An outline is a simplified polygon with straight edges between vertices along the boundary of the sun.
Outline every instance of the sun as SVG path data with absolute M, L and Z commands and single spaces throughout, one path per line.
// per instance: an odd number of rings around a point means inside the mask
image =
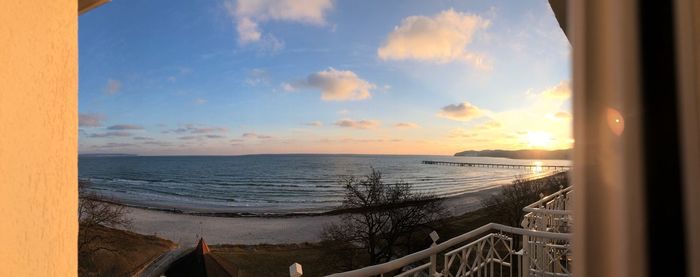
M 544 148 L 552 145 L 552 135 L 546 132 L 528 132 L 525 138 L 530 147 L 535 148 Z

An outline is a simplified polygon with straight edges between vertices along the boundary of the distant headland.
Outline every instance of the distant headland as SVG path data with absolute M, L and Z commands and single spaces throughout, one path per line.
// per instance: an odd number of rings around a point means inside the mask
M 454 156 L 481 157 L 499 157 L 515 159 L 548 159 L 565 160 L 570 159 L 572 149 L 548 150 L 537 150 L 534 149 L 530 150 L 479 150 L 481 151 L 471 150 L 455 153 Z

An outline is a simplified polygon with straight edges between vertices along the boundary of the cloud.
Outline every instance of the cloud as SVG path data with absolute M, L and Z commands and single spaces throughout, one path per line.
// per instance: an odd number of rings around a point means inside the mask
M 268 84 L 270 80 L 270 77 L 267 71 L 262 69 L 253 69 L 248 72 L 248 76 L 244 82 L 250 86 L 254 86 Z
M 360 78 L 352 71 L 347 71 L 337 70 L 332 67 L 326 70 L 311 74 L 304 80 L 298 81 L 290 85 L 290 90 L 295 90 L 305 88 L 313 88 L 321 91 L 321 99 L 327 101 L 363 100 L 371 96 L 370 90 L 375 88 L 375 85 Z
M 105 92 L 110 95 L 112 95 L 116 94 L 121 90 L 122 84 L 120 81 L 112 79 L 108 79 L 105 89 Z
M 266 135 L 262 135 L 254 133 L 246 133 L 242 134 L 242 137 L 248 139 L 268 139 L 272 138 L 272 136 Z
M 137 145 L 130 143 L 120 143 L 113 142 L 102 145 L 97 146 L 95 147 L 102 148 L 119 148 L 132 147 Z
M 146 141 L 142 143 L 146 145 L 153 145 L 157 146 L 166 147 L 173 146 L 173 144 L 169 142 L 159 141 Z
M 227 136 L 221 135 L 212 134 L 210 135 L 190 135 L 178 137 L 177 139 L 182 140 L 195 140 L 214 139 L 224 138 Z
M 378 57 L 383 60 L 415 60 L 442 63 L 457 61 L 468 62 L 478 68 L 486 69 L 490 67 L 483 55 L 475 53 L 467 49 L 472 42 L 476 32 L 488 27 L 490 22 L 480 16 L 458 12 L 450 9 L 433 16 L 411 16 L 403 19 L 400 25 L 395 27 L 393 31 L 389 34 L 384 44 L 377 51 Z
M 571 86 L 569 81 L 564 80 L 555 86 L 544 91 L 540 94 L 543 97 L 551 99 L 561 99 L 559 100 L 569 99 L 571 96 Z
M 185 124 L 184 126 L 176 129 L 164 131 L 164 133 L 176 133 L 181 134 L 185 133 L 194 134 L 221 133 L 228 132 L 228 129 L 223 127 L 206 126 L 202 126 L 193 124 Z
M 319 121 L 314 121 L 310 122 L 304 123 L 304 125 L 314 127 L 322 127 L 323 125 L 323 123 Z
M 102 123 L 104 119 L 104 115 L 92 113 L 84 114 L 80 113 L 82 114 L 79 114 L 79 127 L 98 127 L 102 126 Z
M 207 103 L 208 101 L 205 99 L 201 98 L 197 98 L 192 102 L 197 105 L 202 105 Z
M 472 119 L 477 118 L 483 115 L 484 111 L 470 103 L 466 102 L 457 104 L 453 104 L 443 107 L 440 113 L 438 113 L 438 116 L 449 119 L 460 121 L 468 121 Z
M 287 92 L 291 92 L 296 90 L 296 89 L 292 84 L 288 83 L 284 82 L 286 83 L 283 83 L 279 86 L 281 87 L 283 91 Z
M 421 127 L 417 124 L 409 122 L 400 122 L 402 123 L 397 123 L 393 126 L 396 128 L 405 129 L 410 129 L 419 128 Z
M 550 116 L 554 119 L 563 120 L 568 120 L 572 118 L 572 115 L 568 112 L 561 111 L 557 112 Z
M 477 133 L 474 132 L 463 128 L 456 128 L 449 131 L 448 137 L 453 138 L 471 138 L 477 136 Z
M 292 22 L 321 26 L 326 24 L 325 18 L 326 12 L 330 10 L 333 6 L 331 0 L 306 0 L 302 1 L 296 0 L 238 0 L 235 4 L 233 0 L 228 0 L 224 2 L 224 6 L 227 12 L 236 26 L 239 43 L 243 45 L 259 42 L 274 46 L 279 49 L 284 44 L 270 34 L 264 36 L 259 24 L 269 21 Z
M 140 130 L 144 129 L 143 127 L 138 125 L 121 124 L 119 125 L 113 125 L 108 127 L 107 129 L 110 130 Z
M 376 120 L 360 120 L 344 119 L 336 122 L 335 125 L 341 127 L 347 128 L 364 129 L 373 129 L 378 128 L 381 124 L 381 122 Z
M 476 129 L 485 130 L 491 130 L 498 129 L 502 127 L 502 125 L 499 121 L 493 120 L 486 122 L 475 127 Z
M 96 133 L 90 134 L 89 137 L 94 138 L 100 138 L 119 137 L 129 137 L 133 135 L 131 133 L 123 131 L 110 131 L 112 132 Z
M 137 140 L 141 140 L 148 141 L 153 140 L 155 139 L 150 137 L 136 136 L 138 137 L 133 137 L 132 139 Z

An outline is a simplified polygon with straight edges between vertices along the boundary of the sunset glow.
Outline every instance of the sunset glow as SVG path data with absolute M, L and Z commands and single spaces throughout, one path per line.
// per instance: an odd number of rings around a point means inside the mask
M 530 147 L 541 149 L 550 147 L 552 143 L 552 138 L 550 134 L 545 132 L 528 132 L 526 138 L 528 143 Z
M 117 1 L 80 17 L 80 140 L 80 153 L 131 153 L 145 155 L 230 155 L 264 153 L 452 154 L 464 150 L 499 149 L 558 149 L 571 147 L 571 121 L 570 46 L 546 1 L 336 1 L 237 1 L 229 0 L 196 2 L 155 0 L 139 4 L 138 10 L 128 1 Z

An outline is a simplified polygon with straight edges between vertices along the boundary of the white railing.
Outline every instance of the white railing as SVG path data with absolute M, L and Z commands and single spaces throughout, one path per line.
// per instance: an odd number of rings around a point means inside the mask
M 525 215 L 521 224 L 523 228 L 532 230 L 552 232 L 563 233 L 568 233 L 572 230 L 573 224 L 573 218 L 571 209 L 573 205 L 572 201 L 573 195 L 573 186 L 569 186 L 543 198 L 529 205 L 522 210 L 528 213 Z
M 494 223 L 493 222 L 439 244 L 434 243 L 427 249 L 385 263 L 336 274 L 328 275 L 334 277 L 401 276 L 458 277 L 473 276 L 571 276 L 569 269 L 570 265 L 570 234 L 546 232 L 516 228 Z M 524 248 L 517 252 L 512 242 L 520 241 L 519 237 L 527 237 L 528 241 L 523 242 Z M 438 264 L 438 255 L 444 256 L 443 264 Z M 530 253 L 537 253 L 537 259 L 531 260 Z M 433 240 L 437 239 L 436 235 Z
M 499 276 L 522 277 L 527 276 L 568 277 L 572 276 L 571 270 L 572 258 L 570 246 L 571 233 L 569 233 L 573 224 L 572 209 L 573 186 L 561 190 L 527 206 L 523 210 L 528 213 L 524 216 L 522 225 L 525 229 L 511 227 L 495 223 L 488 224 L 439 244 L 435 243 L 438 238 L 436 233 L 431 234 L 434 243 L 426 249 L 385 263 L 340 273 L 329 275 L 331 277 L 366 277 L 370 276 L 419 277 L 462 277 L 477 276 L 482 277 Z M 293 275 L 290 267 L 290 276 L 301 276 L 301 265 L 295 264 L 298 268 Z M 443 262 L 438 264 L 438 255 L 443 255 Z M 521 245 L 514 245 L 514 242 L 521 242 Z

